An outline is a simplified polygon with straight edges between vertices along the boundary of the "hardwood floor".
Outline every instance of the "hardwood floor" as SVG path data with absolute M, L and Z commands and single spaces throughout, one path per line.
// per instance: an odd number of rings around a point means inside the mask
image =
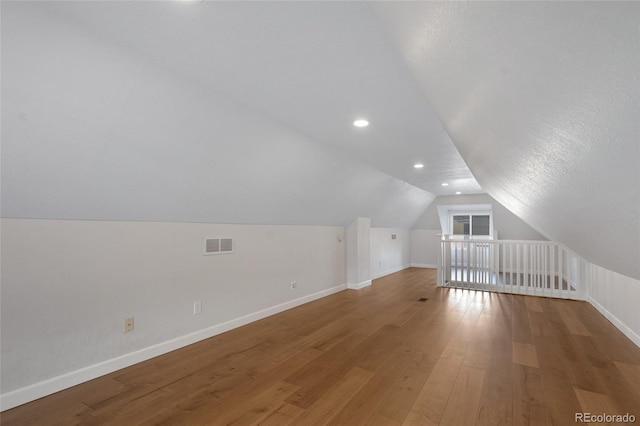
M 318 425 L 325 424 L 348 425 L 574 425 L 575 413 L 610 414 L 633 414 L 640 423 L 640 350 L 588 303 L 435 287 L 435 270 L 411 268 L 377 280 L 368 289 L 345 291 L 282 313 L 2 413 L 0 417 L 1 425 L 227 425 Z

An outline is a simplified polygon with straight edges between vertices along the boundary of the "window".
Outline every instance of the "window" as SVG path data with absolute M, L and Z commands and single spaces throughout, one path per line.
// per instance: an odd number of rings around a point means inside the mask
M 459 204 L 457 205 L 437 205 L 438 213 L 443 236 L 459 240 L 484 239 L 492 239 L 495 234 L 494 229 L 492 204 Z
M 471 229 L 470 224 L 469 215 L 453 215 L 453 235 L 471 235 L 470 232 Z
M 471 215 L 472 225 L 472 235 L 486 235 L 486 236 L 490 235 L 490 215 Z
M 491 234 L 490 229 L 490 215 L 456 214 L 452 216 L 452 231 L 453 235 L 476 236 L 488 236 Z

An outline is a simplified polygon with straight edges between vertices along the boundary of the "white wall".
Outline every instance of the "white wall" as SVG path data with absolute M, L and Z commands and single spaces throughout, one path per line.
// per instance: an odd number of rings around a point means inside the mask
M 346 288 L 345 257 L 343 227 L 253 225 L 223 225 L 184 223 L 2 219 L 1 299 L 2 375 L 3 408 L 49 393 L 133 363 L 288 307 Z M 203 237 L 235 237 L 236 254 L 202 256 Z M 123 334 L 124 318 L 135 316 L 135 331 Z M 193 316 L 194 300 L 202 300 L 202 314 Z M 298 288 L 292 292 L 289 284 L 297 280 Z M 251 315 L 230 324 L 223 323 Z
M 411 251 L 410 233 L 408 229 L 394 228 L 371 228 L 370 236 L 371 254 L 371 277 L 375 279 L 409 267 L 411 262 Z M 395 241 L 390 237 L 393 234 L 397 235 Z
M 590 286 L 588 292 L 588 300 L 595 307 L 639 347 L 640 345 L 640 316 L 638 312 L 638 304 L 640 300 L 640 280 L 625 276 L 596 265 L 591 265 L 590 272 Z
M 507 240 L 546 240 L 545 237 L 503 206 L 489 195 L 485 194 L 475 194 L 471 195 L 445 196 L 440 196 L 435 199 L 424 212 L 414 225 L 412 229 L 441 230 L 441 226 L 437 207 L 440 205 L 458 205 L 463 204 L 476 205 L 480 204 L 487 205 L 491 205 L 492 209 L 494 231 L 497 231 L 499 238 Z
M 414 229 L 410 230 L 411 246 L 410 250 L 411 256 L 410 262 L 412 266 L 418 267 L 437 268 L 439 243 L 441 231 L 440 229 L 429 230 L 419 229 Z
M 492 207 L 493 222 L 494 230 L 497 234 L 499 239 L 508 240 L 545 240 L 545 237 L 512 213 L 487 194 L 475 194 L 473 195 L 445 196 L 438 196 L 434 201 L 425 211 L 415 224 L 411 231 L 411 264 L 415 266 L 435 267 L 437 263 L 437 257 L 439 241 L 436 235 L 442 233 L 438 209 L 438 205 L 454 205 L 467 204 L 471 205 L 488 204 Z

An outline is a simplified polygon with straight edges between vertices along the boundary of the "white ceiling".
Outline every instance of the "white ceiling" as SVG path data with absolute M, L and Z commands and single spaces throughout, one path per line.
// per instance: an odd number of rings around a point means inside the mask
M 437 195 L 462 191 L 466 193 L 483 192 L 471 174 L 393 45 L 367 4 L 355 2 L 136 2 L 116 4 L 112 2 L 55 4 L 55 13 L 72 25 L 78 25 L 88 32 L 171 69 L 182 77 L 196 82 L 204 90 L 233 99 L 309 136 L 319 142 L 330 144 L 356 158 L 404 181 Z M 354 128 L 351 124 L 359 116 L 368 119 L 372 125 L 365 129 Z M 426 165 L 418 171 L 412 167 L 417 161 Z M 440 186 L 445 179 L 449 187 Z
M 356 216 L 372 217 L 374 226 L 411 226 L 436 195 L 486 192 L 550 239 L 561 241 L 590 260 L 630 276 L 640 277 L 640 219 L 638 41 L 639 3 L 557 2 L 67 2 L 2 2 L 3 216 L 283 223 L 344 224 Z M 365 129 L 354 128 L 350 122 L 363 116 L 372 123 Z M 425 169 L 413 169 L 414 162 L 425 163 Z M 603 250 L 601 244 L 621 250 Z
M 552 240 L 560 241 L 591 261 L 627 275 L 640 278 L 640 28 L 640 2 L 431 2 L 403 3 L 376 3 L 376 12 L 392 37 L 420 87 L 480 184 L 491 196 Z
M 254 223 L 347 225 L 358 216 L 370 217 L 375 227 L 411 227 L 435 196 L 362 160 L 354 151 L 364 151 L 372 130 L 381 125 L 372 112 L 370 128 L 354 134 L 353 113 L 345 113 L 350 84 L 314 87 L 318 101 L 311 95 L 303 102 L 277 100 L 279 91 L 300 95 L 285 78 L 271 87 L 256 56 L 268 58 L 267 44 L 252 47 L 243 55 L 234 55 L 232 47 L 260 41 L 259 24 L 268 14 L 254 20 L 256 34 L 239 31 L 242 14 L 254 14 L 250 4 L 187 4 L 171 2 L 3 2 L 2 7 L 2 121 L 2 213 L 4 217 L 116 220 L 144 220 L 222 223 Z M 346 148 L 334 140 L 320 141 L 310 128 L 276 118 L 276 112 L 284 117 L 288 112 L 306 120 L 317 112 L 316 120 L 344 134 Z M 321 114 L 316 104 L 335 91 L 335 107 Z M 274 62 L 270 75 L 277 75 L 276 63 L 285 74 L 291 62 L 283 60 Z M 298 22 L 284 10 L 279 24 Z M 315 70 L 316 79 L 330 76 L 329 68 Z M 450 141 L 444 141 L 456 161 L 462 162 Z M 413 158 L 406 156 L 406 169 L 412 170 Z M 310 49 L 305 57 L 312 62 L 315 53 Z M 272 41 L 276 57 L 279 42 Z M 402 143 L 391 141 L 400 152 Z M 471 176 L 465 166 L 461 176 Z M 308 30 L 310 39 L 318 28 Z M 255 84 L 251 75 L 263 83 Z M 370 100 L 356 102 L 365 106 Z

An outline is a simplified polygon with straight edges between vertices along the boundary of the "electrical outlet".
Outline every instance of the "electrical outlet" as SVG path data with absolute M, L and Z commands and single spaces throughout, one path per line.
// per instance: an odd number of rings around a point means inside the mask
M 297 283 L 296 281 L 292 281 L 290 284 L 291 290 L 293 290 L 297 288 Z
M 202 307 L 201 300 L 198 300 L 193 303 L 193 315 L 197 315 L 201 313 L 202 309 Z
M 134 317 L 130 317 L 125 319 L 124 332 L 129 332 L 134 330 Z

